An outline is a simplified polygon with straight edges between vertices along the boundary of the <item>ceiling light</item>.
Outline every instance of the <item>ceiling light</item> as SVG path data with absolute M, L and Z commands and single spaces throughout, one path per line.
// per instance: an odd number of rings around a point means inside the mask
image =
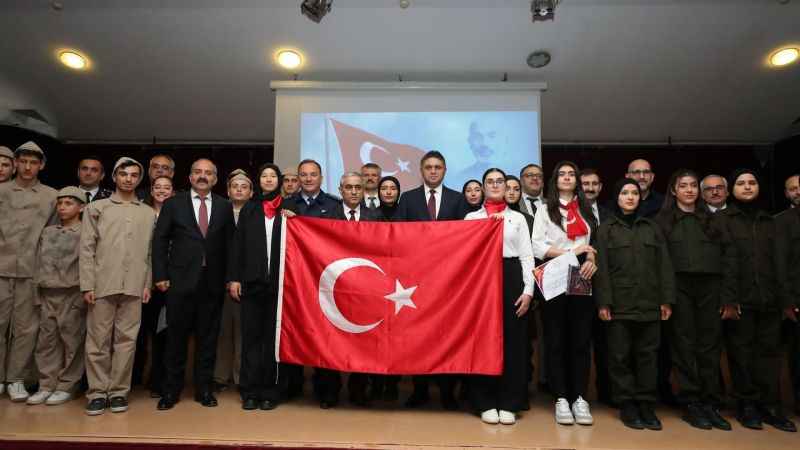
M 551 56 L 548 51 L 543 50 L 533 52 L 528 56 L 526 61 L 528 65 L 532 68 L 540 68 L 546 66 L 551 60 Z
M 83 56 L 73 51 L 63 51 L 59 53 L 59 59 L 61 63 L 68 67 L 72 69 L 78 70 L 82 70 L 87 68 L 88 64 L 88 60 Z
M 532 0 L 531 5 L 532 21 L 535 22 L 537 21 L 554 20 L 555 10 L 556 6 L 560 3 L 560 0 Z
M 302 0 L 301 7 L 301 13 L 316 23 L 319 23 L 326 14 L 331 11 L 333 0 Z
M 769 59 L 771 65 L 778 67 L 787 65 L 792 63 L 796 61 L 800 55 L 800 49 L 791 47 L 789 48 L 784 48 L 777 51 L 772 54 Z
M 298 52 L 291 50 L 283 50 L 278 52 L 277 59 L 278 64 L 282 67 L 288 69 L 294 69 L 300 66 L 302 62 L 302 57 Z

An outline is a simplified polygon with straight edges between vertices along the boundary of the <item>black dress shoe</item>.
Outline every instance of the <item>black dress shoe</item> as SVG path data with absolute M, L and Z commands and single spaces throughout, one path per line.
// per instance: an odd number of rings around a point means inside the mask
M 259 408 L 259 401 L 253 398 L 248 398 L 243 401 L 242 405 L 242 409 L 245 410 L 254 410 Z
M 203 391 L 199 395 L 195 395 L 195 401 L 199 402 L 202 406 L 207 407 L 214 407 L 218 406 L 217 400 L 211 391 Z
M 760 430 L 763 429 L 761 413 L 758 410 L 752 403 L 743 403 L 738 406 L 736 418 L 743 427 L 756 430 Z
M 650 402 L 641 402 L 639 405 L 639 411 L 642 423 L 644 427 L 650 430 L 658 431 L 662 430 L 662 424 L 656 415 L 654 411 L 653 406 Z
M 712 424 L 706 416 L 701 405 L 697 403 L 689 403 L 687 406 L 681 418 L 693 427 L 705 430 L 712 430 Z
M 460 409 L 460 406 L 454 395 L 450 394 L 451 395 L 446 395 L 441 398 L 442 407 L 446 410 L 451 411 L 455 411 Z
M 389 402 L 394 402 L 398 400 L 399 394 L 397 385 L 393 384 L 387 384 L 384 390 L 383 395 L 383 400 Z
M 786 417 L 779 408 L 762 408 L 762 414 L 763 422 L 768 424 L 779 430 L 789 432 L 797 432 L 797 429 L 794 423 Z
M 414 392 L 407 400 L 404 405 L 408 408 L 417 408 L 421 407 L 425 405 L 429 402 L 429 398 L 428 394 L 422 394 L 418 392 Z
M 627 427 L 638 430 L 643 430 L 645 427 L 640 414 L 639 410 L 633 402 L 625 402 L 622 406 L 620 410 L 620 418 L 624 425 Z
M 731 424 L 725 419 L 721 416 L 719 412 L 714 406 L 709 404 L 703 405 L 703 409 L 707 418 L 711 424 L 713 428 L 721 430 L 728 431 L 732 430 Z
M 264 410 L 272 410 L 276 408 L 277 406 L 277 402 L 270 400 L 265 400 L 260 403 L 259 409 Z
M 157 405 L 157 410 L 168 410 L 173 408 L 178 401 L 178 397 L 173 394 L 164 394 L 160 399 Z

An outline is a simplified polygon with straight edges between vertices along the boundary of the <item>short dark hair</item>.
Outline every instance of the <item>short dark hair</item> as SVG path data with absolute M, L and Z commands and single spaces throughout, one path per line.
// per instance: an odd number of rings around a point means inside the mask
M 297 165 L 298 175 L 300 171 L 300 167 L 305 164 L 312 164 L 316 165 L 321 174 L 322 170 L 321 166 L 316 160 L 312 159 L 304 159 Z
M 423 155 L 423 156 L 420 161 L 420 165 L 422 165 L 427 159 L 434 158 L 439 159 L 446 167 L 446 162 L 445 158 L 440 151 L 432 150 L 427 152 Z
M 81 158 L 78 163 L 79 167 L 84 161 L 91 160 L 99 162 L 101 166 L 101 171 L 105 173 L 105 167 L 100 157 L 96 155 L 88 155 Z
M 519 177 L 522 178 L 524 173 L 528 168 L 535 167 L 539 169 L 543 174 L 543 170 L 541 166 L 537 164 L 531 163 L 526 165 L 520 170 L 519 175 Z
M 372 162 L 370 162 L 361 166 L 362 171 L 364 168 L 376 169 L 380 171 L 383 169 L 377 164 Z
M 584 168 L 580 170 L 578 177 L 579 181 L 581 177 L 585 176 L 594 175 L 598 176 L 598 178 L 601 178 L 599 173 L 597 169 L 593 168 Z

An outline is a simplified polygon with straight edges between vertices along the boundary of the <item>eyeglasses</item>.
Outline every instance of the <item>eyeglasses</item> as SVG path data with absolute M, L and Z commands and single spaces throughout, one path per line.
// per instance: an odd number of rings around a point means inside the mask
M 707 186 L 703 188 L 703 191 L 706 192 L 720 191 L 724 191 L 726 190 L 724 185 L 717 185 L 715 186 Z
M 489 179 L 485 180 L 484 184 L 487 185 L 501 185 L 505 184 L 505 179 L 501 178 L 497 178 L 499 179 Z
M 539 180 L 543 179 L 543 175 L 542 174 L 534 173 L 527 173 L 523 175 L 523 178 L 528 179 L 539 179 Z
M 653 172 L 649 169 L 640 170 L 642 169 L 638 170 L 634 170 L 628 172 L 629 175 L 638 176 L 651 175 Z
M 152 169 L 161 170 L 170 170 L 173 168 L 169 165 L 163 165 L 155 163 L 151 163 L 149 167 Z

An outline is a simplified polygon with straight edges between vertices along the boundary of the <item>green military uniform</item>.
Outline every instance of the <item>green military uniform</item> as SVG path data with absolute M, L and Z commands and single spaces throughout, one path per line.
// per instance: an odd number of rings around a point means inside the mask
M 777 235 L 782 259 L 787 270 L 784 296 L 786 303 L 800 306 L 800 208 L 789 208 L 776 216 Z M 785 322 L 787 330 L 789 357 L 789 363 L 792 380 L 796 410 L 800 410 L 800 323 L 788 321 Z
M 704 210 L 688 213 L 677 209 L 663 212 L 657 217 L 667 237 L 670 256 L 676 275 L 677 298 L 669 328 L 673 362 L 676 372 L 679 389 L 678 401 L 684 405 L 700 403 L 717 406 L 721 401 L 720 365 L 722 342 L 722 324 L 719 311 L 722 301 L 736 298 L 737 251 L 732 242 L 726 218 L 718 214 L 712 215 Z
M 598 308 L 607 306 L 611 309 L 612 319 L 607 325 L 609 356 L 608 362 L 613 400 L 620 404 L 631 401 L 644 402 L 655 402 L 657 386 L 657 358 L 660 339 L 660 304 L 674 304 L 675 292 L 674 275 L 665 240 L 658 226 L 650 219 L 639 217 L 630 225 L 613 216 L 599 227 L 597 238 L 597 259 L 598 271 L 594 278 L 595 296 Z
M 779 348 L 781 316 L 785 299 L 783 288 L 786 282 L 785 263 L 779 256 L 776 223 L 773 217 L 760 210 L 746 211 L 736 205 L 732 205 L 720 213 L 729 218 L 731 234 L 743 265 L 738 278 L 738 296 L 730 299 L 728 303 L 738 303 L 741 308 L 741 320 L 726 320 L 725 331 L 734 397 L 741 402 L 748 402 L 769 406 L 777 406 L 779 401 L 778 384 L 780 369 L 780 352 Z

